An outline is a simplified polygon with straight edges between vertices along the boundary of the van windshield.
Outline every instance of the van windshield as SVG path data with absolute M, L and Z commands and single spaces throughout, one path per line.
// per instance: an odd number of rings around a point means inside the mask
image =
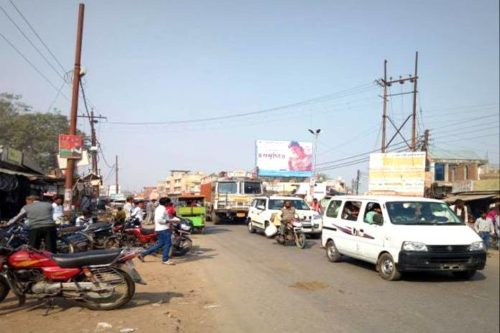
M 386 205 L 389 215 L 391 223 L 398 225 L 465 225 L 449 208 L 445 203 L 413 201 L 399 201 L 397 202 L 387 202 Z

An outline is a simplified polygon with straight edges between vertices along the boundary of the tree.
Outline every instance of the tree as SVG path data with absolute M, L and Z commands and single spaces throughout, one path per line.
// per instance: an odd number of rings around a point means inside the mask
M 32 107 L 26 104 L 21 101 L 21 96 L 17 95 L 2 93 L 0 96 L 0 144 L 2 144 L 22 151 L 30 155 L 40 166 L 45 171 L 52 169 L 57 167 L 58 139 L 59 134 L 68 132 L 68 127 L 69 123 L 67 117 L 58 112 L 52 113 L 47 113 L 33 112 Z

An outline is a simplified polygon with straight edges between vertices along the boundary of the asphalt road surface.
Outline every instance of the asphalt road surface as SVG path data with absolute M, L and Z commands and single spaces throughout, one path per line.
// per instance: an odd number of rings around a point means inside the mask
M 421 273 L 405 275 L 401 281 L 389 282 L 381 279 L 372 265 L 351 259 L 346 259 L 339 263 L 331 263 L 327 261 L 319 240 L 309 239 L 306 249 L 301 250 L 292 245 L 284 247 L 260 234 L 250 234 L 244 225 L 220 225 L 207 227 L 206 234 L 195 237 L 200 252 L 210 254 L 207 260 L 198 260 L 196 274 L 200 276 L 200 282 L 207 287 L 214 302 L 211 310 L 215 320 L 215 331 L 220 332 L 493 332 L 499 332 L 499 262 L 498 251 L 489 254 L 486 268 L 469 281 L 457 279 L 446 273 L 440 274 Z

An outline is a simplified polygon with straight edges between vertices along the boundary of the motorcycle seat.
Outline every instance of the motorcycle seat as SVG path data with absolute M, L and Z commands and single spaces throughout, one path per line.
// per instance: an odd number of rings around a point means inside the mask
M 147 235 L 154 234 L 155 232 L 155 230 L 151 228 L 141 228 L 141 232 L 143 235 Z
M 109 264 L 120 255 L 122 249 L 108 249 L 104 250 L 94 250 L 83 252 L 67 254 L 54 254 L 51 258 L 62 268 L 73 268 L 86 266 L 93 265 L 100 265 Z

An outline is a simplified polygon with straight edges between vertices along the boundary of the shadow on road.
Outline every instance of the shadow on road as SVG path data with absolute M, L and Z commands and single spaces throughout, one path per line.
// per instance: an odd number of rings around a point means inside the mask
M 222 233 L 227 232 L 232 232 L 232 230 L 216 225 L 218 226 L 207 226 L 205 229 L 204 233 L 205 235 Z
M 213 259 L 213 258 L 218 255 L 210 252 L 214 252 L 214 249 L 208 248 L 202 248 L 198 246 L 193 246 L 190 252 L 183 256 L 177 257 L 173 257 L 175 258 L 175 262 L 181 263 L 185 262 L 189 262 L 207 259 Z
M 137 292 L 129 303 L 121 308 L 126 309 L 134 308 L 147 305 L 153 305 L 153 306 L 162 304 L 169 303 L 172 298 L 180 298 L 184 297 L 184 294 L 175 292 Z

